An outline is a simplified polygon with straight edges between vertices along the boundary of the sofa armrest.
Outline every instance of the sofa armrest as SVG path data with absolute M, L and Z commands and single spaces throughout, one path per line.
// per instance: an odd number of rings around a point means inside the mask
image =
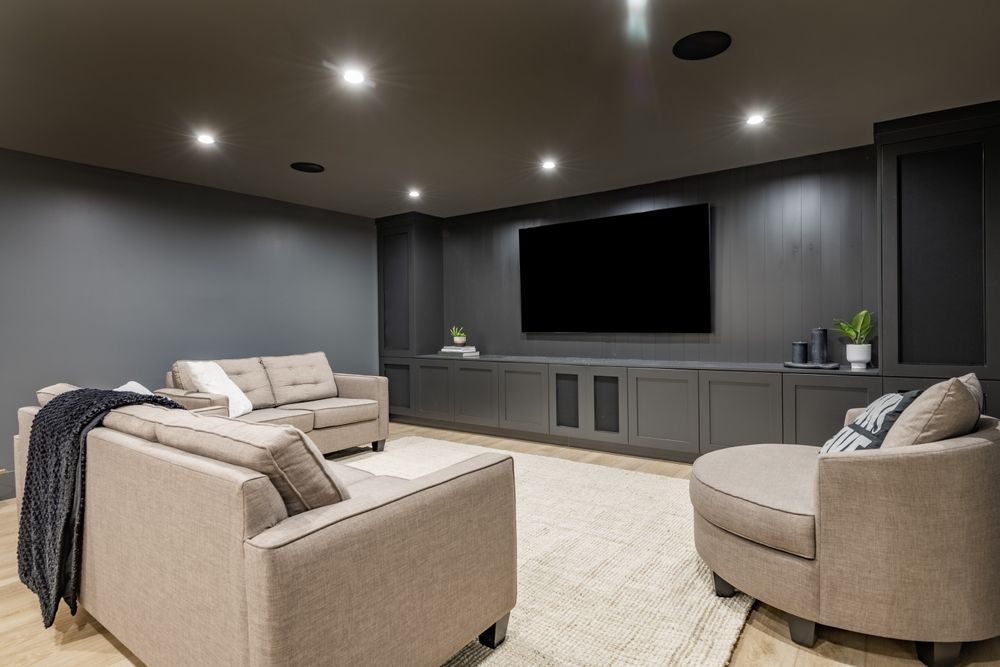
M 854 422 L 867 408 L 861 407 L 863 408 L 853 408 L 846 411 L 845 415 L 844 426 L 846 426 Z
M 388 378 L 381 376 L 370 376 L 351 374 L 334 374 L 339 396 L 346 398 L 363 398 L 377 401 L 379 405 L 378 427 L 380 440 L 384 440 L 388 435 L 388 419 L 389 415 L 388 392 Z
M 1000 630 L 1000 569 L 996 566 L 1000 547 L 1000 497 L 1000 444 L 985 437 L 968 436 L 947 441 L 904 447 L 819 456 L 817 475 L 817 559 L 819 563 L 821 616 L 826 624 L 885 636 L 926 641 L 970 641 L 992 637 Z
M 224 395 L 199 392 L 173 388 L 162 388 L 157 390 L 153 393 L 172 399 L 186 409 L 193 410 L 201 408 L 220 407 L 226 408 L 228 413 L 228 397 Z
M 510 611 L 516 602 L 516 533 L 513 460 L 507 455 L 483 454 L 432 474 L 292 517 L 246 541 L 248 606 L 256 611 L 250 618 L 251 654 L 256 664 L 440 664 Z

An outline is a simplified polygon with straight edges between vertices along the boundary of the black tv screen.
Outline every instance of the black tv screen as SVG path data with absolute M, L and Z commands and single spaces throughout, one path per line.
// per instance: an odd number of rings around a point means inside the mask
M 521 310 L 521 323 L 523 332 L 618 332 L 622 333 L 711 332 L 711 230 L 710 205 L 706 203 L 585 221 L 519 229 Z

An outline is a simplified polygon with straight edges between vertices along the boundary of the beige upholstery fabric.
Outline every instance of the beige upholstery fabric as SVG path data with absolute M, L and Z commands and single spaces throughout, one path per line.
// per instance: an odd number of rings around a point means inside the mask
M 955 377 L 934 385 L 925 391 L 904 410 L 890 429 L 882 445 L 882 449 L 888 449 L 938 441 L 968 434 L 976 427 L 980 413 L 979 404 L 963 382 Z
M 248 616 L 243 541 L 285 519 L 284 504 L 267 478 L 257 473 L 141 440 L 107 429 L 96 429 L 88 439 L 87 490 L 80 601 L 83 607 L 117 638 L 149 665 L 254 665 L 246 646 Z
M 163 422 L 155 425 L 157 442 L 191 453 L 212 458 L 266 474 L 281 496 L 290 515 L 338 502 L 348 497 L 347 490 L 328 470 L 320 453 L 306 435 L 292 427 L 263 424 L 252 424 L 220 417 L 199 417 L 183 411 L 167 411 Z
M 156 405 L 143 404 L 117 408 L 108 413 L 103 422 L 104 426 L 130 435 L 156 442 L 155 424 L 164 422 L 168 418 L 166 414 L 172 411 L 168 408 Z
M 821 623 L 875 635 L 925 641 L 973 641 L 1000 635 L 1000 483 L 1000 432 L 995 419 L 984 417 L 976 433 L 952 440 L 904 447 L 818 457 L 818 553 L 821 581 Z
M 188 410 L 192 410 L 201 408 L 216 407 L 225 408 L 227 416 L 228 414 L 228 397 L 224 395 L 204 393 L 180 388 L 163 388 L 158 390 L 154 393 L 170 398 Z
M 307 354 L 272 357 L 262 357 L 261 361 L 268 375 L 277 405 L 284 405 L 338 396 L 338 387 L 326 356 L 322 351 Z
M 379 419 L 379 405 L 375 400 L 360 398 L 347 398 L 337 397 L 305 402 L 295 403 L 280 406 L 280 409 L 311 411 L 315 416 L 315 428 L 338 426 Z
M 290 518 L 249 540 L 246 547 L 248 605 L 251 609 L 249 639 L 257 665 L 439 665 L 514 606 L 516 599 L 516 550 L 513 463 L 506 455 L 484 454 L 430 475 Z
M 974 372 L 958 377 L 958 378 L 969 392 L 976 400 L 979 407 L 979 413 L 983 412 L 984 408 L 984 393 L 980 381 Z
M 242 359 L 223 359 L 215 361 L 240 389 L 245 393 L 252 403 L 254 410 L 276 406 L 276 400 L 270 384 L 269 378 L 259 357 Z
M 314 427 L 314 413 L 309 410 L 274 408 L 263 408 L 238 417 L 239 420 L 254 423 L 261 423 L 285 425 L 293 426 L 304 432 L 311 432 Z
M 79 389 L 77 386 L 66 383 L 58 383 L 40 389 L 36 392 L 36 396 L 39 406 L 45 406 L 51 399 L 60 394 Z
M 387 437 L 379 431 L 379 421 L 368 421 L 343 426 L 313 429 L 308 435 L 318 449 L 324 454 L 369 444 L 375 441 Z
M 776 444 L 760 444 L 710 452 L 697 459 L 691 473 L 690 493 L 692 502 L 702 517 L 721 528 L 760 544 L 806 558 L 815 557 L 815 476 L 818 448 L 809 446 Z
M 352 498 L 369 495 L 384 494 L 400 490 L 407 486 L 408 480 L 401 478 L 385 475 L 381 475 L 358 481 L 349 487 Z
M 863 414 L 866 409 L 865 407 L 860 407 L 858 408 L 853 408 L 846 411 L 845 415 L 844 426 L 846 426 L 852 423 L 859 417 Z

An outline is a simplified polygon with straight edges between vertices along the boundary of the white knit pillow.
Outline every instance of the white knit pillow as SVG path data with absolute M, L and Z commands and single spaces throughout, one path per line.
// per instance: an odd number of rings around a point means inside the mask
M 253 410 L 253 405 L 244 392 L 234 383 L 217 363 L 210 361 L 189 361 L 184 363 L 188 366 L 188 371 L 197 391 L 207 393 L 224 395 L 228 397 L 229 417 L 234 418 L 248 413 Z

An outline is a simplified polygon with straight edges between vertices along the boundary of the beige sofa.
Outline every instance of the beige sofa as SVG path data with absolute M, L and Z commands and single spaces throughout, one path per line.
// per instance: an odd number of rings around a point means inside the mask
M 247 422 L 291 425 L 307 433 L 322 453 L 327 453 L 368 444 L 381 452 L 388 434 L 388 380 L 383 377 L 333 373 L 324 352 L 276 357 L 258 357 L 214 360 L 251 401 L 254 411 L 237 418 Z M 166 387 L 155 392 L 169 397 L 189 409 L 229 405 L 226 395 L 198 393 L 184 361 L 177 361 L 166 375 Z
M 690 483 L 696 549 L 715 575 L 716 594 L 727 596 L 738 590 L 790 614 L 791 639 L 807 646 L 814 642 L 816 623 L 873 635 L 916 641 L 920 657 L 929 665 L 955 664 L 962 643 L 1000 636 L 1000 453 L 998 420 L 983 415 L 975 433 L 953 439 L 905 447 L 820 455 L 816 447 L 770 444 L 735 447 L 706 454 L 695 462 Z M 846 419 L 849 424 L 858 414 L 852 410 Z
M 325 460 L 302 433 L 290 427 L 251 423 L 146 405 L 115 409 L 87 439 L 85 520 L 80 604 L 145 663 L 152 665 L 441 665 L 475 637 L 491 648 L 503 641 L 507 618 L 516 598 L 516 549 L 513 464 L 509 456 L 487 453 L 414 480 L 374 475 Z M 22 491 L 31 425 L 39 407 L 21 408 L 15 447 L 18 499 Z

